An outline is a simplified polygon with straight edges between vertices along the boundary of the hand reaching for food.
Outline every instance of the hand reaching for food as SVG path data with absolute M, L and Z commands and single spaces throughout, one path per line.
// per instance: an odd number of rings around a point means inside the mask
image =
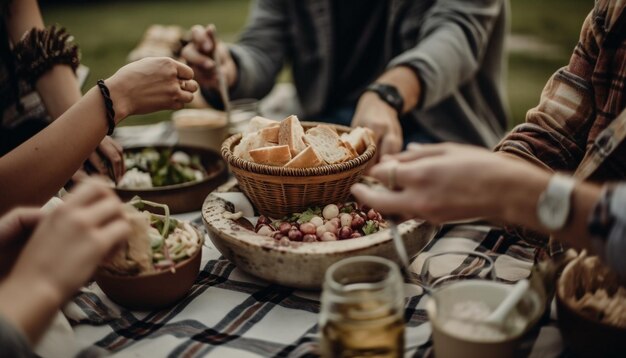
M 382 162 L 372 168 L 370 174 L 396 191 L 377 191 L 359 184 L 353 186 L 352 191 L 357 200 L 385 214 L 393 214 L 423 218 L 437 223 L 471 218 L 483 217 L 498 220 L 506 220 L 507 204 L 517 192 L 511 189 L 520 178 L 530 183 L 538 177 L 543 178 L 543 172 L 527 163 L 513 160 L 477 147 L 447 143 L 443 144 L 411 146 L 410 150 L 396 155 L 383 157 Z
M 29 236 L 8 276 L 0 285 L 0 309 L 3 317 L 20 329 L 33 343 L 37 340 L 60 305 L 68 299 L 91 277 L 99 263 L 118 245 L 122 243 L 130 232 L 130 226 L 122 213 L 122 204 L 112 191 L 99 182 L 88 181 L 78 186 L 67 198 L 65 204 L 58 206 L 48 214 L 39 218 L 33 211 L 39 209 L 23 209 L 11 213 L 0 221 L 0 235 L 11 237 Z
M 352 122 L 353 127 L 361 126 L 371 129 L 375 134 L 380 156 L 398 153 L 402 150 L 403 144 L 403 137 L 402 128 L 396 110 L 388 104 L 380 99 L 377 94 L 370 92 L 366 92 L 360 97 Z
M 169 58 L 161 57 L 159 58 L 146 58 L 126 65 L 109 78 L 105 82 L 110 91 L 112 101 L 114 105 L 116 124 L 131 114 L 144 114 L 166 109 L 181 109 L 185 103 L 189 103 L 193 98 L 193 94 L 198 88 L 197 82 L 193 80 L 194 72 L 189 66 Z
M 218 90 L 219 84 L 217 70 L 216 56 L 218 56 L 218 62 L 222 65 L 219 69 L 223 72 L 229 88 L 236 82 L 237 76 L 237 67 L 225 44 L 217 40 L 215 26 L 211 24 L 205 27 L 200 25 L 196 25 L 191 28 L 192 40 L 183 49 L 181 53 L 182 58 L 189 64 L 196 74 L 196 79 L 202 88 Z

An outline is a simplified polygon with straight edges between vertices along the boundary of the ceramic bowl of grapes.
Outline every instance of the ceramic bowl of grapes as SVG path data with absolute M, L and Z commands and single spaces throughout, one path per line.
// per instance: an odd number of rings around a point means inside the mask
M 255 212 L 253 217 L 243 216 L 230 201 L 225 199 L 221 194 L 240 192 L 236 179 L 233 179 L 207 197 L 202 210 L 203 221 L 213 243 L 223 255 L 245 272 L 270 282 L 296 288 L 319 290 L 321 287 L 326 269 L 335 262 L 348 257 L 360 255 L 381 256 L 398 262 L 389 227 L 389 223 L 375 210 L 351 201 L 340 203 L 329 203 L 323 206 L 313 207 L 278 219 L 260 215 Z M 436 227 L 423 221 L 411 220 L 397 225 L 409 255 L 416 255 L 436 233 Z M 363 182 L 369 185 L 379 185 L 364 178 Z

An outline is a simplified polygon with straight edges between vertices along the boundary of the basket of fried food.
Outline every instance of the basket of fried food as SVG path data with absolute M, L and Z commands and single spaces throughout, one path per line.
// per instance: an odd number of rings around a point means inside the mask
M 300 122 L 296 116 L 292 115 L 281 121 L 272 120 L 261 117 L 252 118 L 246 132 L 229 137 L 222 145 L 222 154 L 238 181 L 241 189 L 250 200 L 259 213 L 271 217 L 282 217 L 294 212 L 301 212 L 312 206 L 322 206 L 328 203 L 345 202 L 350 195 L 350 188 L 364 173 L 375 154 L 376 150 L 373 132 L 365 127 L 350 128 L 345 126 L 307 122 Z
M 560 329 L 569 352 L 573 355 L 580 357 L 626 357 L 626 300 L 626 288 L 618 276 L 602 263 L 597 256 L 587 256 L 584 251 L 581 255 L 566 266 L 558 282 L 557 293 L 557 311 Z
M 95 280 L 104 293 L 113 301 L 127 308 L 142 311 L 158 309 L 172 305 L 187 295 L 199 272 L 203 239 L 203 235 L 187 221 L 176 220 L 169 215 L 169 208 L 165 205 L 135 198 L 127 204 L 125 214 L 130 221 L 133 229 L 125 247 L 119 250 L 96 271 Z M 164 216 L 146 210 L 147 206 L 163 210 Z

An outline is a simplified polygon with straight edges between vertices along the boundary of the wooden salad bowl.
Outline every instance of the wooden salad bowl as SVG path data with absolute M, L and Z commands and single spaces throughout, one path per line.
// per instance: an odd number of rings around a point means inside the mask
M 192 287 L 199 273 L 202 255 L 203 244 L 200 245 L 197 251 L 189 258 L 176 264 L 173 270 L 165 270 L 130 276 L 117 275 L 101 269 L 96 272 L 95 281 L 104 293 L 113 301 L 120 305 L 129 309 L 141 311 L 149 311 L 164 308 L 173 305 L 186 296 Z
M 170 146 L 162 145 L 153 145 L 151 146 L 145 146 L 125 148 L 123 149 L 128 152 L 139 152 L 146 148 L 154 148 L 157 150 L 167 149 L 171 148 L 174 151 L 180 150 L 190 155 L 198 155 L 208 175 L 200 181 L 189 182 L 181 184 L 157 187 L 145 189 L 137 189 L 115 188 L 116 193 L 120 197 L 122 201 L 126 202 L 137 196 L 141 197 L 142 199 L 168 205 L 172 214 L 184 213 L 199 210 L 202 206 L 205 197 L 212 191 L 227 180 L 228 176 L 228 172 L 226 164 L 218 153 L 209 149 L 197 147 L 181 145 Z
M 232 203 L 219 197 L 216 193 L 239 192 L 240 188 L 236 179 L 231 179 L 206 198 L 202 210 L 202 217 L 210 239 L 221 253 L 243 271 L 267 281 L 286 286 L 304 289 L 320 290 L 325 271 L 332 264 L 344 258 L 360 255 L 373 255 L 387 258 L 399 263 L 389 230 L 385 229 L 373 234 L 359 238 L 328 242 L 315 242 L 311 243 L 291 242 L 285 247 L 272 238 L 260 235 L 246 228 L 237 222 L 224 217 L 224 213 L 233 213 L 234 207 Z M 398 228 L 410 256 L 416 255 L 434 236 L 438 227 L 423 221 L 410 220 L 400 224 Z M 366 184 L 375 185 L 365 180 Z

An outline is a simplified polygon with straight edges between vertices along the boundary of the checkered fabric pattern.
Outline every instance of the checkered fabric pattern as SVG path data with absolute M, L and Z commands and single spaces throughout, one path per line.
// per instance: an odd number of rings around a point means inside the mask
M 221 255 L 209 241 L 203 252 L 202 269 L 189 295 L 174 307 L 156 312 L 131 312 L 112 303 L 94 284 L 77 296 L 65 310 L 70 317 L 78 341 L 92 353 L 94 349 L 123 356 L 148 357 L 310 357 L 318 355 L 318 331 L 319 293 L 302 291 L 270 284 L 243 273 Z M 489 226 L 463 225 L 444 229 L 436 240 L 431 241 L 413 263 L 412 271 L 419 272 L 421 264 L 428 255 L 438 252 L 454 250 L 474 250 L 487 254 L 494 260 L 498 280 L 513 282 L 528 276 L 534 259 L 534 249 L 522 243 L 505 238 L 501 231 Z M 420 288 L 406 283 L 406 357 L 432 356 L 431 332 L 424 306 L 423 294 Z M 561 353 L 555 328 L 547 325 L 539 332 L 531 332 L 522 350 L 522 355 L 550 356 L 545 352 Z M 461 261 L 450 266 L 456 270 L 468 263 Z

